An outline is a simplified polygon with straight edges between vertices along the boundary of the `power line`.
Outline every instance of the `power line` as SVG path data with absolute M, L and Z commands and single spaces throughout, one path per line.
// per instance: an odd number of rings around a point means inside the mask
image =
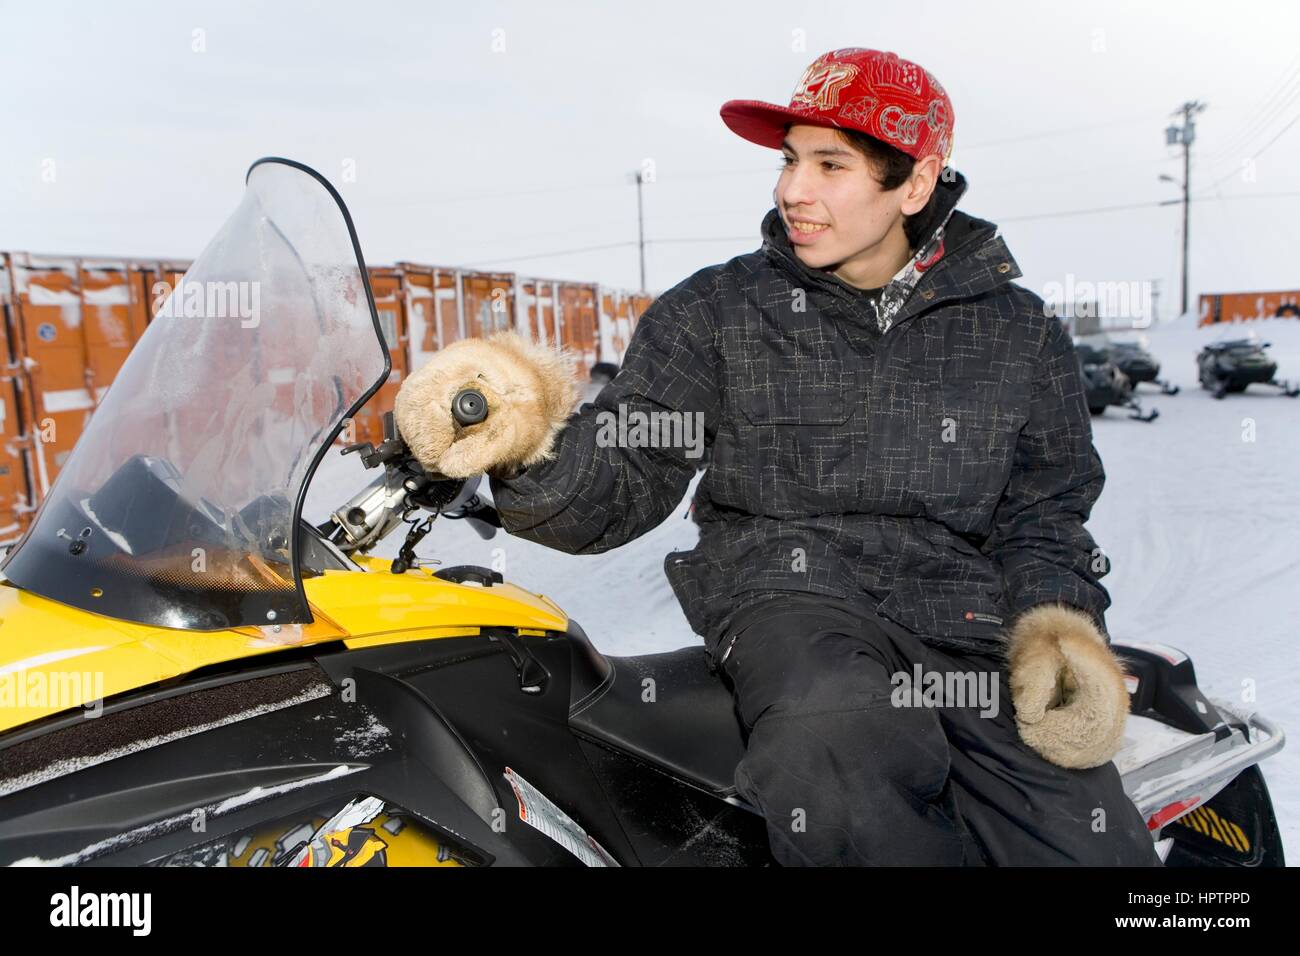
M 1109 213 L 1144 208 L 1153 208 L 1179 204 L 1182 200 L 1160 200 L 1107 206 L 1103 206 L 1010 217 L 994 217 L 998 224 L 1010 222 L 1070 218 L 1078 216 Z M 562 250 L 517 256 L 503 256 L 495 259 L 463 264 L 467 266 L 559 256 L 618 247 L 637 245 L 635 240 L 577 249 Z M 760 238 L 753 234 L 744 235 L 664 238 L 646 240 L 647 245 L 750 242 Z M 1191 197 L 1193 202 L 1211 202 L 1291 197 L 1300 197 L 1300 191 L 1280 191 L 1280 192 Z
M 1298 55 L 1293 66 L 1283 70 L 1284 78 L 1279 81 L 1265 98 L 1252 116 L 1248 118 L 1238 130 L 1229 136 L 1224 146 L 1212 152 L 1208 158 L 1212 164 L 1216 164 L 1223 158 L 1257 135 L 1293 100 L 1300 87 L 1285 96 L 1285 102 L 1277 99 L 1294 80 L 1300 79 L 1300 55 Z
M 1247 133 L 1231 141 L 1224 147 L 1211 154 L 1209 158 L 1211 163 L 1217 163 L 1245 150 L 1252 141 L 1267 133 L 1269 125 L 1280 116 L 1284 115 L 1288 108 L 1300 99 L 1300 74 L 1294 87 L 1285 99 L 1278 102 L 1265 116 L 1261 116 Z
M 1138 117 L 1057 129 L 996 140 L 992 140 L 970 144 L 962 144 L 961 151 L 986 148 L 1060 136 L 1097 129 L 1150 122 L 1154 116 L 1162 116 L 1166 114 L 1148 114 Z
M 744 236 L 716 237 L 691 237 L 651 240 L 648 241 L 653 244 L 674 244 L 689 243 L 730 242 L 753 241 L 759 237 L 751 234 Z
M 996 221 L 1000 224 L 1005 222 L 1028 221 L 1042 219 L 1069 218 L 1077 216 L 1089 215 L 1168 205 L 1170 201 L 1150 201 L 1146 202 L 1088 208 L 1000 218 Z
M 963 143 L 961 149 L 965 151 L 1051 138 L 1098 129 L 1149 122 L 1155 116 L 1164 116 L 1160 113 L 1090 124 L 1059 128 L 1000 139 L 967 144 Z M 697 173 L 682 173 L 671 175 L 667 181 L 687 179 L 706 179 L 751 174 L 768 173 L 780 169 L 779 165 L 760 168 L 756 167 L 737 168 Z
M 1131 203 L 1047 212 L 1000 218 L 1001 223 L 1069 218 L 1172 205 L 1174 200 Z M 465 268 L 502 263 L 568 256 L 638 245 L 637 241 L 626 240 L 615 242 L 519 255 L 508 255 L 462 263 Z M 984 148 L 1058 136 L 1081 131 L 1148 121 L 1148 116 L 1058 129 L 967 145 L 966 149 Z M 624 184 L 594 184 L 589 182 L 582 185 L 541 188 L 481 196 L 408 201 L 404 203 L 479 201 L 517 196 L 584 191 L 595 188 L 622 188 Z M 655 245 L 697 243 L 748 242 L 756 239 L 753 234 L 744 236 L 684 237 L 644 240 L 644 244 Z M 1207 192 L 1184 200 L 1209 201 L 1298 195 L 1293 193 L 1255 194 L 1232 196 L 1209 196 Z M 685 173 L 668 179 L 710 178 L 760 171 L 754 170 L 711 171 L 707 173 Z M 1260 156 L 1300 120 L 1297 114 L 1256 153 L 1254 158 Z M 1292 80 L 1289 75 L 1265 102 L 1275 97 Z M 1235 172 L 1211 184 L 1211 190 L 1233 177 Z M 1278 102 L 1290 103 L 1290 96 Z M 771 167 L 762 171 L 771 173 Z M 1083 174 L 1091 170 L 1078 170 Z
M 1264 144 L 1256 154 L 1247 158 L 1248 163 L 1252 163 L 1269 150 L 1269 147 L 1279 140 L 1286 131 L 1300 121 L 1300 113 L 1296 113 L 1288 124 L 1278 131 L 1277 135 Z M 1209 187 L 1213 189 L 1220 183 L 1224 183 L 1237 176 L 1243 170 L 1235 169 L 1226 176 L 1211 183 Z
M 625 184 L 621 182 L 615 183 L 585 182 L 581 185 L 534 188 L 514 191 L 466 196 L 451 196 L 416 198 L 405 197 L 388 200 L 375 200 L 368 203 L 373 206 L 392 206 L 449 205 L 470 202 L 482 202 L 536 195 L 577 192 L 588 192 L 594 189 L 625 189 Z
M 1245 147 L 1258 136 L 1268 133 L 1267 124 L 1251 135 L 1235 144 L 1232 149 L 1220 151 L 1208 162 L 1209 166 L 1224 168 L 1228 161 L 1234 165 L 1238 164 L 1242 152 L 1249 152 Z M 1269 117 L 1269 122 L 1281 115 L 1283 110 L 1295 103 L 1300 102 L 1300 83 L 1298 83 L 1295 92 L 1283 103 L 1279 105 L 1279 109 Z M 1254 158 L 1248 155 L 1246 159 Z
M 637 245 L 637 241 L 629 240 L 620 242 L 570 249 L 522 255 L 502 256 L 460 264 L 459 268 L 462 268 L 508 261 L 519 261 L 563 256 L 601 250 Z
M 399 197 L 369 201 L 371 206 L 404 206 L 449 205 L 539 195 L 585 192 L 594 189 L 622 189 L 628 184 L 620 180 L 605 182 L 589 182 L 568 186 L 541 186 L 505 192 L 476 194 L 415 197 Z M 996 146 L 1056 137 L 1091 130 L 1150 121 L 1150 115 L 1119 120 L 1061 128 L 997 140 L 986 141 L 962 145 L 963 150 L 982 149 Z M 778 163 L 761 167 L 732 168 L 721 170 L 670 173 L 656 177 L 654 185 L 672 185 L 680 181 L 724 178 L 740 175 L 770 174 L 779 170 Z
M 1288 197 L 1300 196 L 1300 191 L 1281 191 L 1268 193 L 1251 193 L 1222 196 L 1224 195 L 1210 196 L 1203 195 L 1192 197 L 1193 201 L 1211 202 Z
M 979 177 L 978 184 L 984 186 L 1010 182 L 1021 183 L 1052 181 L 1074 176 L 1091 175 L 1104 171 L 1119 169 L 1131 169 L 1163 164 L 1169 161 L 1168 157 L 1162 156 L 1158 158 L 1147 158 L 1139 160 L 1130 159 L 1123 162 L 1063 170 L 1057 170 L 1037 176 L 1009 176 L 989 178 Z

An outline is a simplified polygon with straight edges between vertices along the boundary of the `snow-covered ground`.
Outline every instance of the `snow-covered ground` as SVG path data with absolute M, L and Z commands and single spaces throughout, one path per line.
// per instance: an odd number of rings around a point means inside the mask
M 1094 420 L 1094 438 L 1109 478 L 1088 527 L 1112 560 L 1112 572 L 1104 580 L 1114 601 L 1106 619 L 1116 641 L 1159 641 L 1179 647 L 1192 657 L 1202 691 L 1259 711 L 1293 734 L 1300 734 L 1300 398 L 1285 398 L 1275 389 L 1252 385 L 1245 394 L 1217 400 L 1198 386 L 1195 357 L 1203 344 L 1226 333 L 1236 337 L 1254 328 L 1279 366 L 1279 377 L 1300 381 L 1300 320 L 1276 319 L 1236 326 L 1197 328 L 1183 321 L 1149 330 L 1149 347 L 1162 363 L 1162 375 L 1183 388 L 1177 396 L 1144 395 L 1144 404 L 1159 408 L 1160 418 L 1150 425 L 1134 421 L 1117 408 Z M 1290 862 L 1300 866 L 1300 748 L 1293 741 L 1263 765 Z
M 1089 527 L 1114 567 L 1105 582 L 1114 600 L 1107 621 L 1116 641 L 1158 641 L 1180 647 L 1193 658 L 1201 688 L 1210 696 L 1231 699 L 1271 717 L 1292 733 L 1300 734 L 1300 403 L 1258 385 L 1218 402 L 1197 386 L 1195 356 L 1204 342 L 1252 328 L 1269 343 L 1281 376 L 1300 381 L 1300 320 L 1269 320 L 1244 326 L 1198 329 L 1185 319 L 1147 330 L 1150 349 L 1163 364 L 1162 376 L 1183 387 L 1179 396 L 1165 396 L 1144 385 L 1144 403 L 1160 408 L 1160 418 L 1151 425 L 1132 420 L 1117 408 L 1094 420 L 1094 439 L 1109 476 Z M 570 556 L 503 534 L 486 542 L 462 522 L 440 521 L 419 552 L 444 564 L 480 564 L 496 567 L 515 583 L 550 597 L 579 621 L 600 650 L 614 654 L 650 653 L 697 643 L 662 572 L 666 553 L 692 547 L 698 536 L 687 516 L 690 492 L 665 523 L 621 549 L 597 556 Z M 1291 745 L 1264 765 L 1290 862 L 1300 863 L 1300 746 Z M 320 469 L 309 496 L 308 516 L 317 521 L 367 480 L 355 457 L 330 456 Z M 394 555 L 402 537 L 394 534 L 375 553 Z

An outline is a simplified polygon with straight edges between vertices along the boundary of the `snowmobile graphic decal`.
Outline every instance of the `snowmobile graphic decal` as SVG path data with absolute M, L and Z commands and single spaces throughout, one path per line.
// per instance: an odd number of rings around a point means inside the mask
M 451 842 L 413 818 L 408 811 L 370 795 L 355 798 L 336 810 L 332 806 L 318 807 L 305 816 L 297 816 L 254 827 L 168 857 L 161 866 L 341 868 L 401 866 L 452 866 L 475 865 L 474 861 L 459 852 Z

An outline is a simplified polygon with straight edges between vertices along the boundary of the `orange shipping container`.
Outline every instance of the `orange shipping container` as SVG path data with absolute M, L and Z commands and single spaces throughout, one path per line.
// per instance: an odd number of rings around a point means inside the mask
M 518 278 L 516 285 L 516 303 L 520 331 L 536 342 L 543 344 L 553 344 L 558 341 L 557 310 L 560 283 L 546 280 Z
M 1248 321 L 1276 317 L 1300 318 L 1300 291 L 1291 291 L 1202 294 L 1199 298 L 1199 326 L 1227 322 Z
M 178 281 L 188 270 L 190 263 L 185 261 L 166 260 L 137 266 L 144 282 L 147 295 L 148 316 L 151 321 Z
M 14 540 L 25 531 L 36 502 L 31 465 L 30 451 L 32 440 L 20 343 L 16 331 L 16 310 L 12 297 L 13 284 L 10 256 L 0 257 L 0 309 L 3 313 L 3 323 L 0 327 L 0 353 L 4 360 L 4 368 L 0 375 L 0 496 L 0 541 Z
M 589 380 L 591 368 L 598 360 L 598 334 L 597 291 L 595 285 L 563 282 L 559 286 L 559 303 L 557 320 L 559 328 L 559 344 L 569 348 L 575 356 L 575 372 L 583 380 Z
M 410 372 L 419 369 L 434 352 L 464 337 L 466 333 L 461 309 L 462 299 L 456 270 L 405 263 L 398 264 L 403 276 L 408 326 L 408 355 Z
M 460 313 L 464 318 L 464 334 L 468 337 L 486 337 L 494 332 L 514 328 L 514 275 L 509 273 L 485 273 L 462 271 L 460 275 Z
M 32 417 L 32 452 L 36 495 L 45 494 L 147 322 L 148 308 L 141 272 L 122 261 L 33 256 L 16 252 L 10 258 L 15 335 L 21 352 Z
M 638 304 L 640 297 L 622 290 L 601 287 L 600 294 L 601 307 L 599 329 L 599 361 L 621 366 L 636 322 L 639 317 Z
M 0 256 L 0 303 L 5 308 L 0 353 L 7 358 L 0 384 L 0 541 L 17 537 L 53 481 L 134 344 L 190 264 L 182 259 L 139 262 L 69 257 L 40 257 L 16 253 Z M 633 330 L 653 296 L 587 284 L 403 263 L 395 267 L 372 267 L 369 271 L 380 324 L 392 357 L 392 374 L 340 439 L 378 442 L 382 437 L 381 415 L 391 409 L 401 382 L 438 350 L 464 337 L 480 337 L 513 328 L 539 342 L 567 346 L 575 355 L 575 372 L 585 381 L 597 360 L 621 363 Z
M 391 356 L 391 371 L 388 379 L 379 390 L 353 418 L 353 427 L 344 429 L 340 436 L 340 442 L 371 442 L 377 445 L 383 438 L 382 415 L 392 410 L 398 390 L 407 373 L 408 328 L 406 307 L 407 297 L 401 269 L 385 267 L 369 267 L 368 271 L 380 327 Z

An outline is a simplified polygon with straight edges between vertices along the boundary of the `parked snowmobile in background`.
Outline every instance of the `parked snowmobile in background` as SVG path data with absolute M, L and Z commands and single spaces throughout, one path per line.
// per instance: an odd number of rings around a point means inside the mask
M 274 158 L 251 167 L 244 201 L 185 276 L 187 288 L 256 281 L 262 303 L 257 317 L 166 309 L 149 325 L 73 451 L 29 530 L 4 559 L 0 589 L 0 864 L 289 866 L 474 865 L 770 865 L 764 822 L 732 785 L 745 744 L 727 685 L 708 671 L 702 646 L 689 634 L 678 651 L 631 657 L 603 655 L 556 603 L 480 566 L 433 567 L 415 551 L 440 519 L 463 520 L 490 537 L 500 524 L 475 479 L 450 479 L 422 470 L 387 419 L 382 443 L 349 446 L 376 478 L 314 527 L 301 516 L 308 483 L 345 423 L 390 375 L 390 361 L 350 218 L 333 188 L 307 167 Z M 1258 763 L 1283 745 L 1284 733 L 1264 717 L 1202 695 L 1186 655 L 1164 645 L 1115 645 L 1129 665 L 1132 715 L 1117 765 L 1168 864 L 1281 865 L 1284 860 L 1271 802 Z M 377 543 L 405 530 L 397 559 L 367 557 Z M 481 417 L 483 408 L 461 394 L 453 413 Z
M 1139 384 L 1149 382 L 1160 387 L 1163 394 L 1175 395 L 1180 391 L 1179 387 L 1159 378 L 1160 363 L 1147 349 L 1144 341 L 1110 340 L 1108 346 L 1109 357 L 1131 382 L 1135 393 Z
M 1091 414 L 1100 416 L 1111 405 L 1126 407 L 1132 412 L 1130 417 L 1145 422 L 1153 421 L 1159 413 L 1157 408 L 1144 413 L 1140 402 L 1134 393 L 1133 384 L 1112 360 L 1108 350 L 1108 343 L 1104 337 L 1082 336 L 1074 338 L 1075 350 L 1080 366 L 1088 407 Z
M 1300 395 L 1300 385 L 1291 385 L 1286 380 L 1276 380 L 1277 365 L 1265 352 L 1271 343 L 1259 341 L 1253 330 L 1248 337 L 1232 339 L 1220 339 L 1205 346 L 1197 358 L 1199 378 L 1203 388 L 1211 391 L 1216 399 L 1221 399 L 1227 394 L 1244 393 L 1250 384 L 1268 385 L 1279 389 L 1290 398 Z
M 617 374 L 620 368 L 617 364 L 609 362 L 597 362 L 590 368 L 590 382 L 594 385 L 603 385 L 609 383 Z

